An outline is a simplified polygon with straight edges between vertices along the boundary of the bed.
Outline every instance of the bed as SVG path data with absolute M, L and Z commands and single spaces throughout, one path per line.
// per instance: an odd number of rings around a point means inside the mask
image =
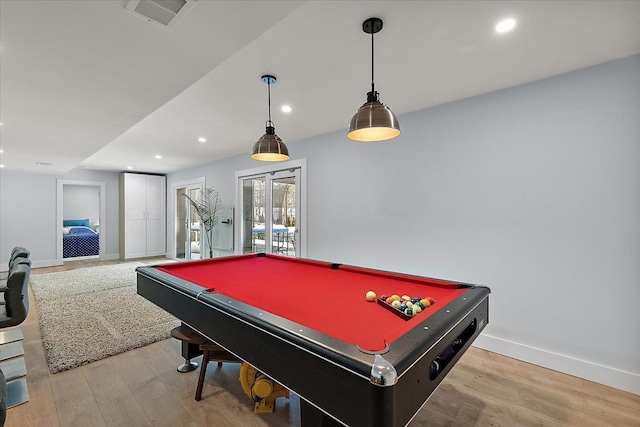
M 63 228 L 63 258 L 94 256 L 99 255 L 99 233 L 86 226 L 68 226 Z

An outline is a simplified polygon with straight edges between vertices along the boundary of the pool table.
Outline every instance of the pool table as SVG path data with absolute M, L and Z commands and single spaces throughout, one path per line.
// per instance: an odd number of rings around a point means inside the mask
M 138 293 L 294 392 L 301 397 L 301 422 L 303 426 L 337 425 L 360 426 L 403 426 L 409 423 L 453 366 L 488 323 L 488 287 L 319 261 L 266 254 L 249 254 L 204 260 L 141 267 L 137 267 L 137 287 Z M 379 301 L 369 302 L 364 296 L 371 289 L 379 296 L 396 294 L 431 298 L 435 303 L 413 316 L 404 316 Z

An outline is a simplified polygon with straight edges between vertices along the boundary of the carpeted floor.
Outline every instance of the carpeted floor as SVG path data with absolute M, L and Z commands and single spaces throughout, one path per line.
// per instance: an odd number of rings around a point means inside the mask
M 37 306 L 46 358 L 51 374 L 76 367 L 167 338 L 172 328 L 180 323 L 177 319 L 137 294 L 135 268 L 144 264 L 138 263 L 125 263 L 44 274 L 32 275 L 30 279 Z

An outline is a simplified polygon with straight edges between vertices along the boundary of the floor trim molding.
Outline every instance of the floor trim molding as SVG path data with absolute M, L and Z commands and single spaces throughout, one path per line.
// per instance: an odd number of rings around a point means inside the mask
M 640 395 L 640 375 L 576 358 L 523 344 L 510 341 L 490 335 L 482 334 L 474 341 L 473 345 L 479 348 L 497 353 L 526 362 L 595 382 Z

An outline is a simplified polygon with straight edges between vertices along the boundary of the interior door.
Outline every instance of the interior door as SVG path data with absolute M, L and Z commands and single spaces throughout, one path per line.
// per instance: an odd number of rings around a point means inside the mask
M 300 256 L 301 239 L 300 226 L 301 217 L 300 190 L 300 168 L 293 169 L 240 178 L 241 238 L 241 253 L 247 253 L 266 252 L 289 256 Z
M 201 224 L 197 215 L 186 196 L 187 195 L 194 200 L 199 199 L 202 189 L 202 184 L 198 183 L 175 188 L 175 257 L 179 260 L 186 260 L 201 259 L 206 252 L 202 239 Z

